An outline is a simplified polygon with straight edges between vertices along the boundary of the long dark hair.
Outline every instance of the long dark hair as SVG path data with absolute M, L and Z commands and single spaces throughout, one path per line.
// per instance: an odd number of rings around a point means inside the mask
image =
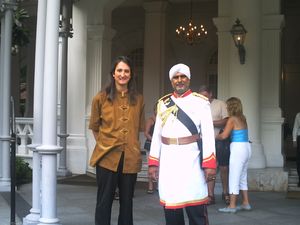
M 107 95 L 109 100 L 113 102 L 116 97 L 116 89 L 115 80 L 113 77 L 113 75 L 117 66 L 120 62 L 122 62 L 128 65 L 130 69 L 131 78 L 130 79 L 128 85 L 128 90 L 129 102 L 132 106 L 133 105 L 136 103 L 136 98 L 138 93 L 137 90 L 136 80 L 133 68 L 132 62 L 129 57 L 125 56 L 118 56 L 115 60 L 112 66 L 110 74 L 110 81 L 108 85 L 105 89 L 105 91 Z

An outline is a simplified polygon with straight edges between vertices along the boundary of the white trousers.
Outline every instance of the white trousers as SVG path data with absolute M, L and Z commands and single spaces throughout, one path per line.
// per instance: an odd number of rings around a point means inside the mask
M 230 145 L 230 152 L 229 173 L 229 194 L 233 194 L 238 195 L 240 190 L 248 190 L 247 177 L 247 173 L 248 163 L 251 156 L 251 147 L 249 142 L 232 142 Z

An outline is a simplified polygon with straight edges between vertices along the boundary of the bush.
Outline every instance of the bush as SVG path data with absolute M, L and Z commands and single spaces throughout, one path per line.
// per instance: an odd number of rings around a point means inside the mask
M 22 184 L 30 183 L 32 180 L 32 169 L 28 166 L 30 165 L 21 158 L 20 157 L 16 157 L 16 166 L 15 164 L 16 172 L 16 185 L 18 189 Z

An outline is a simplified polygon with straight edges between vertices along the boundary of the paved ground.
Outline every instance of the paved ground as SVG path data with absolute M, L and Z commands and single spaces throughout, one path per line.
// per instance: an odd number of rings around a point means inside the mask
M 249 194 L 253 210 L 249 212 L 239 212 L 235 214 L 224 214 L 217 212 L 217 209 L 224 206 L 221 200 L 220 192 L 217 187 L 216 194 L 217 205 L 208 206 L 210 225 L 290 225 L 299 225 L 300 199 L 290 199 L 286 198 L 286 193 L 262 192 L 250 192 Z M 57 184 L 57 213 L 62 225 L 93 225 L 96 190 L 96 188 L 93 184 L 89 185 L 83 185 Z M 164 219 L 162 209 L 158 201 L 158 193 L 151 195 L 147 194 L 144 185 L 137 185 L 134 201 L 134 217 L 135 225 L 164 225 Z M 22 186 L 18 192 L 18 194 L 21 198 L 18 198 L 17 206 L 19 214 L 24 214 L 25 210 L 25 215 L 19 215 L 21 218 L 26 215 L 29 209 L 26 209 L 31 201 L 31 184 L 27 184 Z M 5 193 L 0 193 L 0 225 L 9 225 L 10 217 L 10 209 Z M 118 201 L 114 201 L 112 216 L 112 225 L 117 225 L 118 207 Z M 17 216 L 17 225 L 21 225 L 21 220 Z M 22 203 L 22 197 L 26 201 Z

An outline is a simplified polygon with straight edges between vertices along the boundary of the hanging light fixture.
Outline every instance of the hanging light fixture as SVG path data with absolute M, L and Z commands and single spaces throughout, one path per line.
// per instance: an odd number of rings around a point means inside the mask
M 180 40 L 187 43 L 189 45 L 193 45 L 198 43 L 204 38 L 207 36 L 207 31 L 204 26 L 204 25 L 201 24 L 200 27 L 197 27 L 197 26 L 193 24 L 192 9 L 193 5 L 191 0 L 190 3 L 190 19 L 187 27 L 183 26 L 180 25 L 176 30 L 176 34 L 179 40 Z
M 245 56 L 246 52 L 245 50 L 244 43 L 247 31 L 246 30 L 242 24 L 241 24 L 239 19 L 237 18 L 234 25 L 233 25 L 231 30 L 230 31 L 231 34 L 236 47 L 238 48 L 239 56 L 240 60 L 240 64 L 244 64 L 245 62 Z

